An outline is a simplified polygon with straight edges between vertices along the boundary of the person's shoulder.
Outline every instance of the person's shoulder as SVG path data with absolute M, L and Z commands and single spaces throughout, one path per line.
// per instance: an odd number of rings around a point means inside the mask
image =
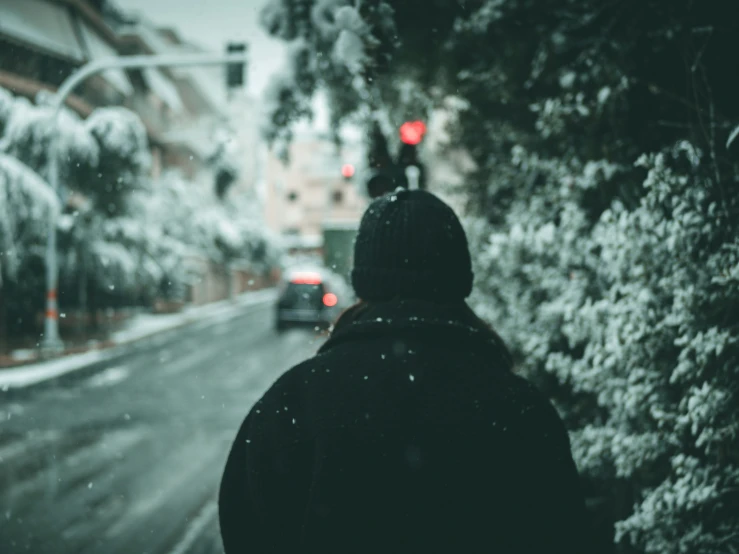
M 562 421 L 560 416 L 550 399 L 536 386 L 528 379 L 516 373 L 511 372 L 506 375 L 507 388 L 506 395 L 511 403 L 514 405 L 521 415 L 528 416 L 523 419 L 529 419 L 536 424 L 541 424 L 543 420 L 548 421 L 555 426 L 562 426 Z
M 548 402 L 544 394 L 527 378 L 517 373 L 511 371 L 509 374 L 509 380 L 512 385 L 519 393 L 521 395 L 529 399 L 534 402 L 542 402 L 544 401 Z
M 250 413 L 250 436 L 254 439 L 269 437 L 270 441 L 276 444 L 289 443 L 300 440 L 301 436 L 302 425 L 296 425 L 296 417 L 302 419 L 302 407 L 304 403 L 305 388 L 304 384 L 310 374 L 320 366 L 319 356 L 313 356 L 285 371 L 267 390 L 252 407 Z
M 321 369 L 327 364 L 328 354 L 317 353 L 292 367 L 282 374 L 279 379 L 275 382 L 275 385 L 282 388 L 294 388 L 300 386 L 310 374 L 316 373 L 320 367 Z
M 306 380 L 326 363 L 324 361 L 325 355 L 317 354 L 299 363 L 282 373 L 256 403 L 255 408 L 269 404 L 273 402 L 280 402 L 286 397 L 291 397 L 300 393 Z

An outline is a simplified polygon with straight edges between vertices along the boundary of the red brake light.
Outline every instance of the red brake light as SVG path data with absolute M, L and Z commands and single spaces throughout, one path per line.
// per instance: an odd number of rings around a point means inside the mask
M 299 284 L 318 285 L 322 284 L 322 279 L 319 274 L 309 273 L 299 273 L 294 275 L 290 282 L 293 284 Z
M 338 301 L 338 299 L 336 295 L 332 293 L 328 293 L 323 296 L 323 302 L 325 306 L 329 307 L 333 307 L 337 305 Z

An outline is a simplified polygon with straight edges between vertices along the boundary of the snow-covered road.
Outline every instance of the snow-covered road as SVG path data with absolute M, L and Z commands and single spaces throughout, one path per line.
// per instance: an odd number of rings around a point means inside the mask
M 0 370 L 0 390 L 6 392 L 10 389 L 27 387 L 58 378 L 102 361 L 109 360 L 129 353 L 132 344 L 167 331 L 172 331 L 189 324 L 210 325 L 239 316 L 247 306 L 252 306 L 275 300 L 278 293 L 273 288 L 265 290 L 245 293 L 233 300 L 226 300 L 201 306 L 190 306 L 181 312 L 170 314 L 140 314 L 127 321 L 125 326 L 110 337 L 110 341 L 118 347 L 101 350 L 94 350 L 81 354 L 66 356 L 49 361 L 26 365 L 15 368 Z
M 0 552 L 61 553 L 157 553 L 204 554 L 221 552 L 215 505 L 219 478 L 233 436 L 250 406 L 284 370 L 317 350 L 321 339 L 308 331 L 292 331 L 278 336 L 273 330 L 272 302 L 262 302 L 153 337 L 127 354 L 102 363 L 93 375 L 79 373 L 79 378 L 58 382 L 53 386 L 13 389 L 0 395 Z

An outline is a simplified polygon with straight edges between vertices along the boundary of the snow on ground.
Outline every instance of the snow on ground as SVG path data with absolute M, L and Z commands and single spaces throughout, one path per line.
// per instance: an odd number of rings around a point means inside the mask
M 141 314 L 130 319 L 122 330 L 112 334 L 111 341 L 120 346 L 142 339 L 157 333 L 194 323 L 212 324 L 227 321 L 243 313 L 243 308 L 276 299 L 276 290 L 268 289 L 261 291 L 249 292 L 241 295 L 234 300 L 226 300 L 202 306 L 189 306 L 179 313 L 158 315 L 150 314 Z M 12 369 L 0 370 L 0 390 L 6 391 L 12 388 L 22 388 L 43 382 L 121 354 L 120 348 L 111 348 L 104 350 L 97 350 Z
M 111 335 L 112 341 L 117 344 L 123 344 L 140 339 L 158 332 L 178 327 L 186 324 L 204 322 L 213 323 L 230 319 L 239 315 L 241 308 L 276 298 L 276 292 L 272 289 L 250 292 L 239 296 L 235 301 L 227 300 L 216 302 L 202 306 L 188 306 L 182 312 L 171 314 L 140 314 L 133 317 L 124 324 L 124 328 Z
M 10 388 L 17 388 L 31 385 L 63 375 L 72 371 L 106 359 L 115 355 L 112 351 L 95 350 L 50 361 L 28 365 L 16 369 L 0 370 L 0 389 L 6 391 Z
M 139 314 L 132 317 L 125 322 L 122 329 L 111 334 L 111 340 L 117 344 L 125 344 L 148 336 L 155 333 L 180 326 L 187 323 L 187 320 L 184 313 L 175 313 L 173 314 Z
M 95 375 L 87 381 L 86 385 L 89 387 L 96 388 L 111 386 L 125 380 L 131 374 L 131 370 L 125 366 L 115 366 L 110 368 L 109 368 L 102 372 Z

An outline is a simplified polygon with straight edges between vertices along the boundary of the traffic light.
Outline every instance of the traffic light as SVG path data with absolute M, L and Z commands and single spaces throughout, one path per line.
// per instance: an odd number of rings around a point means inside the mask
M 417 147 L 422 141 L 427 131 L 425 123 L 421 121 L 407 121 L 399 129 L 401 144 L 396 160 L 392 159 L 389 153 L 386 140 L 378 124 L 374 123 L 370 133 L 368 156 L 369 175 L 366 182 L 368 195 L 373 199 L 393 191 L 399 187 L 411 189 L 426 189 L 426 173 L 425 168 L 418 158 Z
M 368 144 L 368 174 L 366 182 L 367 193 L 373 199 L 393 191 L 399 186 L 402 186 L 402 182 L 399 178 L 396 165 L 389 152 L 386 139 L 380 128 L 378 123 L 374 122 L 370 132 Z
M 242 88 L 245 83 L 245 62 L 240 62 L 238 63 L 229 63 L 226 68 L 226 81 L 227 89 Z M 227 45 L 227 54 L 245 54 L 247 50 L 247 45 L 242 42 L 238 43 L 232 42 Z
M 370 131 L 368 149 L 368 167 L 372 169 L 378 170 L 391 168 L 394 164 L 388 148 L 386 139 L 378 123 L 374 122 Z
M 422 142 L 427 130 L 425 123 L 421 121 L 410 121 L 404 123 L 399 130 L 401 142 L 400 150 L 398 154 L 397 165 L 404 187 L 411 189 L 426 189 L 426 173 L 424 165 L 421 163 L 418 157 L 417 147 Z
M 356 171 L 354 165 L 350 164 L 344 164 L 341 169 L 341 173 L 343 178 L 347 181 L 348 181 L 354 176 Z
M 401 141 L 405 144 L 415 146 L 421 143 L 427 130 L 425 123 L 421 121 L 414 121 L 412 122 L 406 122 L 401 126 L 399 130 Z

